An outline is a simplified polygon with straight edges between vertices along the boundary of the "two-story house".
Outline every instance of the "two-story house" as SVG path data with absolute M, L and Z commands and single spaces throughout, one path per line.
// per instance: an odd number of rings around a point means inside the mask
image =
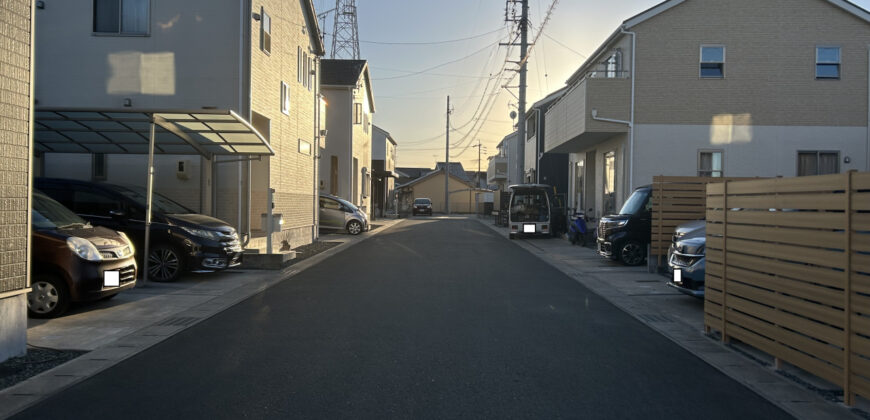
M 526 115 L 526 138 L 524 142 L 524 182 L 542 184 L 553 186 L 557 194 L 567 194 L 569 161 L 567 153 L 545 152 L 546 132 L 545 134 L 546 122 L 545 116 L 548 109 L 563 95 L 567 88 L 562 88 L 548 95 L 531 106 Z
M 396 211 L 395 181 L 397 177 L 396 173 L 397 145 L 391 134 L 379 127 L 373 125 L 372 142 L 372 172 L 373 176 L 372 195 L 374 214 L 379 217 L 383 217 L 388 210 Z
M 568 80 L 568 91 L 546 113 L 546 152 L 571 153 L 571 200 L 584 208 L 594 208 L 597 215 L 616 211 L 633 188 L 650 183 L 654 175 L 701 176 L 794 176 L 833 173 L 854 169 L 866 170 L 870 161 L 870 131 L 868 125 L 868 46 L 870 42 L 870 13 L 845 0 L 668 0 L 623 22 Z
M 38 175 L 140 185 L 145 185 L 146 149 L 124 123 L 138 112 L 149 115 L 170 111 L 217 113 L 210 122 L 189 121 L 177 124 L 179 131 L 204 132 L 197 155 L 178 155 L 179 149 L 162 142 L 163 128 L 156 135 L 155 190 L 194 210 L 231 222 L 244 237 L 252 238 L 247 247 L 263 247 L 266 241 L 262 216 L 270 212 L 283 215 L 283 222 L 270 239 L 296 246 L 312 242 L 317 236 L 316 148 L 319 142 L 318 66 L 324 50 L 312 1 L 287 2 L 278 0 L 191 0 L 187 1 L 153 0 L 115 1 L 72 0 L 46 4 L 36 12 L 37 34 L 36 100 L 40 111 L 81 110 L 110 121 L 75 121 L 78 129 L 93 130 L 73 138 L 79 147 L 63 149 L 47 146 L 37 158 Z M 220 118 L 250 128 L 258 137 L 240 138 L 235 146 L 209 144 L 208 139 L 232 141 L 235 133 L 221 130 Z M 265 156 L 253 156 L 255 150 L 241 143 L 260 137 L 272 152 Z M 114 147 L 86 145 L 97 136 Z M 52 125 L 41 125 L 37 117 L 37 132 Z M 272 189 L 273 207 L 267 204 Z
M 497 146 L 498 151 L 496 155 L 489 158 L 487 172 L 487 184 L 497 186 L 499 190 L 505 191 L 510 185 L 523 183 L 523 162 L 520 162 L 518 152 L 520 146 L 517 132 L 515 131 L 502 139 Z
M 375 106 L 370 74 L 366 60 L 323 59 L 321 65 L 321 86 L 327 109 L 325 126 L 328 132 L 328 139 L 320 157 L 320 191 L 341 197 L 355 204 L 371 216 L 372 157 L 372 116 L 375 111 Z
M 30 291 L 31 219 L 31 166 L 33 152 L 31 130 L 33 114 L 32 88 L 33 48 L 34 25 L 33 18 L 34 9 L 32 0 L 8 0 L 0 4 L 0 22 L 4 22 L 0 37 L 0 43 L 7 48 L 0 48 L 0 66 L 3 72 L 2 112 L 0 112 L 0 145 L 3 161 L 0 173 L 4 181 L 0 193 L 3 210 L 0 214 L 0 240 L 4 244 L 0 253 L 0 363 L 9 358 L 25 355 L 27 347 L 27 302 L 26 293 Z

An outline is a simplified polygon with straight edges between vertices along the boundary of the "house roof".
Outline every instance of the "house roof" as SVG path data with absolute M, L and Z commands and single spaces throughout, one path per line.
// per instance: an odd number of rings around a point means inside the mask
M 567 85 L 572 85 L 584 77 L 588 68 L 596 64 L 599 60 L 601 55 L 608 50 L 611 45 L 619 38 L 624 35 L 624 31 L 628 31 L 632 28 L 665 12 L 674 7 L 678 6 L 688 0 L 666 0 L 638 14 L 627 19 L 608 37 L 606 41 L 599 46 L 567 81 Z M 840 8 L 850 13 L 868 23 L 870 23 L 870 12 L 862 8 L 847 0 L 824 0 L 831 4 Z
M 469 178 L 461 163 L 457 162 L 449 162 L 449 170 L 450 174 L 464 181 L 468 182 L 472 182 L 471 178 Z M 432 172 L 442 172 L 445 165 L 445 162 L 438 162 L 434 171 Z
M 325 49 L 321 35 L 317 16 L 313 2 L 313 0 L 306 0 L 302 2 L 305 14 L 306 23 L 309 28 L 309 35 L 314 48 L 314 53 L 319 56 L 325 56 Z
M 568 90 L 568 86 L 565 86 L 551 93 L 544 98 L 534 103 L 530 108 L 544 108 L 549 106 L 549 105 L 557 100 Z
M 331 86 L 356 87 L 361 77 L 366 85 L 371 111 L 375 113 L 375 105 L 369 70 L 367 60 L 326 59 L 321 60 L 321 73 L 320 80 L 322 86 Z
M 412 180 L 403 184 L 397 185 L 396 188 L 408 187 L 419 183 L 432 178 L 443 175 L 443 170 L 436 170 L 431 171 L 424 175 L 418 178 Z M 450 170 L 450 176 L 455 179 L 465 184 L 470 188 L 477 188 L 472 181 L 466 178 L 464 170 L 461 175 Z M 443 164 L 441 167 L 443 168 Z M 451 166 L 452 169 L 452 163 Z
M 401 175 L 399 176 L 403 176 L 414 179 L 418 178 L 431 171 L 431 168 L 424 168 L 402 167 L 398 167 L 394 170 Z
M 397 144 L 389 132 L 375 125 L 373 125 L 374 130 L 378 131 L 385 136 L 387 140 L 393 144 L 394 146 L 397 145 Z

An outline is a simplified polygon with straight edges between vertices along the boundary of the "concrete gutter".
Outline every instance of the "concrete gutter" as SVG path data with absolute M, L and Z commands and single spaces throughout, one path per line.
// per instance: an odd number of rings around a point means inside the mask
M 81 345 L 60 345 L 67 349 L 92 350 L 82 356 L 0 391 L 0 419 L 5 419 L 63 390 L 95 375 L 217 314 L 302 272 L 351 247 L 400 225 L 405 219 L 379 220 L 380 228 L 357 236 L 341 235 L 324 235 L 323 241 L 341 241 L 341 244 L 279 271 L 240 271 L 233 273 L 216 273 L 226 275 L 218 281 L 227 286 L 223 287 L 205 279 L 189 287 L 169 285 L 162 289 L 176 289 L 160 293 L 157 284 L 149 283 L 149 288 L 133 289 L 151 293 L 146 299 L 150 305 L 160 307 L 174 298 L 177 306 L 174 310 L 159 312 L 150 319 L 139 319 L 139 328 L 120 337 L 107 331 L 96 343 L 88 343 L 85 336 L 93 335 L 95 329 L 85 325 L 71 326 L 72 331 L 82 336 Z M 31 344 L 42 346 L 53 338 L 50 333 L 41 337 L 27 337 Z M 124 304 L 113 306 L 118 313 L 127 309 Z M 70 319 L 59 318 L 48 322 L 64 322 Z M 67 343 L 75 343 L 75 337 L 68 337 Z M 114 308 L 109 308 L 92 314 L 109 311 Z M 92 315 L 83 311 L 82 317 Z

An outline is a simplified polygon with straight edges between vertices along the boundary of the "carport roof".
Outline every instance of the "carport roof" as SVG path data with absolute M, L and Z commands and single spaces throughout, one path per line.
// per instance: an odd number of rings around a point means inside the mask
M 155 123 L 155 154 L 181 154 L 202 155 L 209 159 L 216 155 L 275 155 L 268 142 L 253 126 L 231 110 L 153 110 L 85 109 L 59 108 L 55 109 L 39 108 L 35 110 L 34 144 L 37 152 L 62 153 L 148 154 L 151 124 Z

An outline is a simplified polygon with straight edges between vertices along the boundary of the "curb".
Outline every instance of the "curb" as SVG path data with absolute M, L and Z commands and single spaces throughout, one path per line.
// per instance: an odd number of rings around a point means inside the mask
M 252 273 L 260 281 L 230 289 L 223 294 L 203 303 L 181 311 L 109 343 L 103 345 L 68 362 L 55 367 L 0 391 L 0 419 L 6 419 L 62 391 L 126 360 L 177 334 L 202 322 L 294 276 L 355 245 L 388 231 L 409 219 L 399 219 L 395 222 L 384 226 L 363 237 L 355 237 L 332 248 L 278 271 Z

